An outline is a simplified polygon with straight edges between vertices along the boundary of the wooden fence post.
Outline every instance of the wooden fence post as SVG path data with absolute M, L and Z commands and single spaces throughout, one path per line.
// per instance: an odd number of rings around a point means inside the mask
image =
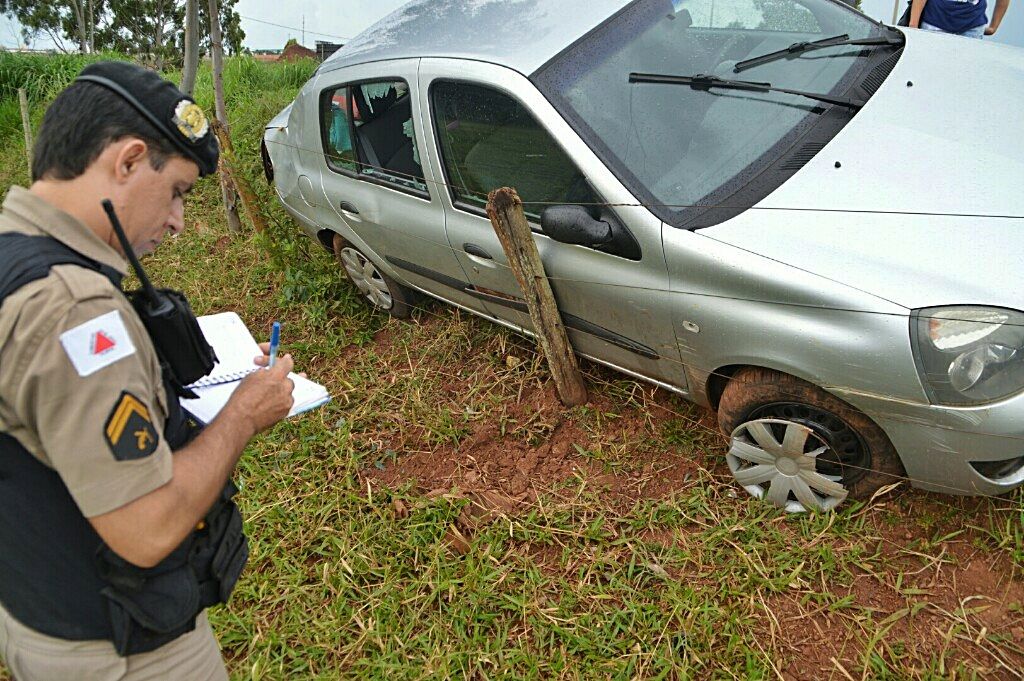
M 523 211 L 522 202 L 515 189 L 504 187 L 489 192 L 486 210 L 524 295 L 536 335 L 555 381 L 560 401 L 567 406 L 577 406 L 585 403 L 588 398 L 586 387 L 560 317 L 557 306 L 530 228 Z
M 21 115 L 24 132 L 25 146 L 27 158 L 29 174 L 31 177 L 32 169 L 32 164 L 33 144 L 31 124 L 26 90 L 19 87 L 18 92 Z
M 246 214 L 256 231 L 266 231 L 267 225 L 259 211 L 257 199 L 245 177 L 240 172 L 230 136 L 216 118 L 213 122 L 213 129 L 218 138 L 221 148 L 221 161 L 220 168 L 236 191 Z
M 218 4 L 218 0 L 208 0 L 210 28 L 210 46 L 213 65 L 213 76 L 215 99 L 215 114 L 223 129 L 224 134 L 230 138 L 230 128 L 226 111 L 225 99 L 223 85 L 223 59 L 222 36 Z M 242 226 L 237 207 L 237 194 L 235 187 L 227 173 L 221 173 L 221 181 L 222 195 L 225 205 L 229 232 L 241 232 Z

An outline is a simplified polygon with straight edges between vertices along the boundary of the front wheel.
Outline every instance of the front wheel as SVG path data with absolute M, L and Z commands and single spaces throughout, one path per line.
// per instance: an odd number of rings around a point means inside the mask
M 723 391 L 718 414 L 720 429 L 730 438 L 727 462 L 737 481 L 750 493 L 790 512 L 833 510 L 847 498 L 866 499 L 881 487 L 905 477 L 905 471 L 894 448 L 883 431 L 867 416 L 842 400 L 807 382 L 780 372 L 759 368 L 745 368 L 736 373 Z

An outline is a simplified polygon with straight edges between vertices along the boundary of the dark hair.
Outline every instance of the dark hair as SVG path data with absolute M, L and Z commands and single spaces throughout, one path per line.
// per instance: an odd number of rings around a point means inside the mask
M 171 156 L 182 156 L 176 147 L 117 94 L 97 84 L 86 82 L 75 82 L 59 94 L 46 111 L 33 148 L 32 182 L 42 179 L 71 180 L 83 174 L 109 144 L 126 137 L 137 137 L 149 146 L 149 161 L 154 170 L 160 170 Z

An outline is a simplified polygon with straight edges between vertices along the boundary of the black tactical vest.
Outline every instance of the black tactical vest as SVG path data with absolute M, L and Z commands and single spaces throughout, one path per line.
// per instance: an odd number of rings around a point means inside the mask
M 232 499 L 237 490 L 229 479 L 218 499 L 194 532 L 156 567 L 143 569 L 129 563 L 110 550 L 81 513 L 58 474 L 35 458 L 11 436 L 0 432 L 0 604 L 21 623 L 41 633 L 67 640 L 110 640 L 120 656 L 152 651 L 194 629 L 197 615 L 211 605 L 226 602 L 248 558 L 248 549 L 240 514 Z M 77 253 L 53 238 L 0 233 L 0 312 L 5 298 L 26 283 L 47 276 L 52 265 L 74 264 L 103 273 L 120 290 L 121 277 L 116 271 Z M 184 447 L 201 430 L 183 412 L 166 370 L 163 375 L 169 410 L 164 432 L 172 451 Z

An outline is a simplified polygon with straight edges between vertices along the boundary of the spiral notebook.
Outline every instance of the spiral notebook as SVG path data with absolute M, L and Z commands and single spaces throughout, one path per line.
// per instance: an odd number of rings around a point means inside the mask
M 260 368 L 253 364 L 253 358 L 262 354 L 257 343 L 239 316 L 234 311 L 198 317 L 200 327 L 207 341 L 214 349 L 218 359 L 211 373 L 187 387 L 194 389 L 237 381 Z
M 244 377 L 260 368 L 253 363 L 254 358 L 262 354 L 258 344 L 237 314 L 232 311 L 199 317 L 198 321 L 203 334 L 215 351 L 218 361 L 210 374 L 189 386 L 197 395 L 197 399 L 181 399 L 181 406 L 197 420 L 203 423 L 210 423 L 223 408 Z M 288 416 L 293 416 L 323 405 L 331 399 L 325 387 L 295 373 L 290 373 L 289 378 L 295 383 L 292 394 L 294 403 Z

